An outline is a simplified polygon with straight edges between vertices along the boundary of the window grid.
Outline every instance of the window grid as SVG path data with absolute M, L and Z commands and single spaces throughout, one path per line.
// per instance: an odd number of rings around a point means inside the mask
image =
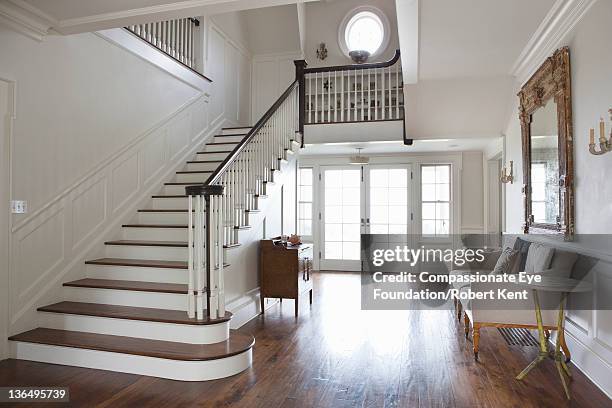
M 421 204 L 422 234 L 426 236 L 448 236 L 450 232 L 451 194 L 451 167 L 448 163 L 441 165 L 421 165 Z
M 300 168 L 298 172 L 298 235 L 312 237 L 312 226 L 313 180 L 313 168 Z

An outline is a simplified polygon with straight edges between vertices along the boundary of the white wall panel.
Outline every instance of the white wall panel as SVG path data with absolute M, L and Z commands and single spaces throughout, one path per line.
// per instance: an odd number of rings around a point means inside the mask
M 267 111 L 278 98 L 295 79 L 295 69 L 294 60 L 300 59 L 300 54 L 295 52 L 290 53 L 270 54 L 254 56 L 253 61 L 252 82 L 253 86 L 252 99 L 252 119 L 254 123 Z
M 138 155 L 134 152 L 131 156 L 116 165 L 116 166 L 112 171 L 112 212 L 116 211 L 138 192 L 139 182 L 139 176 Z
M 107 213 L 106 199 L 107 193 L 107 179 L 103 177 L 98 180 L 94 180 L 92 184 L 84 183 L 75 190 L 75 197 L 72 201 L 72 233 L 73 249 L 77 247 L 93 234 L 91 233 L 98 228 L 106 219 Z M 79 192 L 82 188 L 83 192 Z
M 609 155 L 595 157 L 588 152 L 588 129 L 596 126 L 600 117 L 605 115 L 610 106 L 610 96 L 612 92 L 612 81 L 609 68 L 612 64 L 612 54 L 601 51 L 609 48 L 609 39 L 612 35 L 612 2 L 602 1 L 595 3 L 558 46 L 566 45 L 570 48 L 573 114 L 576 218 L 576 234 L 612 234 L 612 187 L 608 181 L 612 165 Z M 610 396 L 612 392 L 612 314 L 609 309 L 612 290 L 612 253 L 609 248 L 594 247 L 595 243 L 583 242 L 587 237 L 578 235 L 578 241 L 566 244 L 553 242 L 554 246 L 564 246 L 603 259 L 592 270 L 595 293 L 586 295 L 595 297 L 594 310 L 572 310 L 572 300 L 570 296 L 567 313 L 568 321 L 569 343 L 573 356 L 572 362 L 581 369 Z M 522 172 L 522 153 L 520 125 L 517 112 L 518 100 L 513 98 L 514 111 L 506 130 L 506 161 L 514 160 L 515 184 L 506 184 L 506 231 L 519 232 L 523 223 Z M 538 66 L 544 61 L 530 61 Z

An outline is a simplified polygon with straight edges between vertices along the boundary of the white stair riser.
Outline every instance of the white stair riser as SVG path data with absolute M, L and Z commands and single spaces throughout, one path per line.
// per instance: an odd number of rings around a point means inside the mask
M 187 225 L 188 219 L 187 212 L 139 212 L 137 217 L 138 223 L 143 224 L 152 224 L 175 225 Z
M 226 135 L 229 134 L 239 134 L 244 133 L 244 134 L 248 133 L 251 129 L 251 127 L 241 127 L 243 128 L 228 129 L 224 129 L 222 130 L 222 134 Z
M 187 185 L 164 185 L 163 191 L 160 195 L 185 195 L 186 193 L 186 189 Z M 194 183 L 191 185 L 196 185 L 200 183 Z
M 87 276 L 91 278 L 116 280 L 139 281 L 186 284 L 188 283 L 188 271 L 184 269 L 156 268 L 103 265 L 87 265 L 86 272 Z
M 210 344 L 224 341 L 229 338 L 229 321 L 210 325 L 196 325 L 180 324 L 111 318 L 104 317 L 42 312 L 42 327 L 63 330 L 85 332 L 108 335 L 113 335 L 147 339 L 195 344 Z
M 221 163 L 214 161 L 216 162 L 206 163 L 189 163 L 186 165 L 185 170 L 190 171 L 214 171 Z
M 188 252 L 186 247 L 163 247 L 141 246 L 130 246 L 126 245 L 122 246 L 114 245 L 106 245 L 106 256 L 109 258 L 134 259 L 151 260 L 178 261 L 188 261 Z M 187 237 L 183 240 L 186 241 Z
M 197 154 L 195 159 L 196 161 L 215 160 L 223 160 L 230 154 L 221 152 L 220 153 L 204 154 Z
M 183 361 L 108 352 L 20 342 L 11 342 L 11 355 L 17 359 L 105 370 L 157 377 L 183 381 L 204 381 L 227 377 L 237 374 L 246 369 L 252 364 L 252 348 L 238 355 L 221 359 L 205 361 Z
M 227 142 L 241 142 L 246 136 L 246 132 L 241 132 L 235 131 L 231 133 L 224 133 L 225 136 L 215 136 L 213 140 L 213 142 L 217 143 L 222 142 L 220 143 Z M 240 133 L 244 133 L 245 134 L 240 134 Z
M 187 311 L 187 294 L 181 294 L 149 292 L 109 289 L 72 287 L 64 287 L 65 300 L 79 302 L 117 305 L 122 306 L 143 307 Z
M 188 204 L 187 197 L 173 197 L 169 198 L 152 198 L 152 209 L 188 209 Z
M 123 239 L 128 240 L 143 240 L 166 241 L 184 241 L 188 239 L 187 228 L 145 228 L 132 227 L 128 228 L 122 228 Z
M 212 173 L 189 173 L 179 174 L 177 173 L 174 178 L 174 181 L 183 183 L 184 182 L 203 183 L 209 178 Z
M 239 143 L 234 143 L 236 144 L 217 144 L 219 145 L 207 144 L 205 147 L 204 151 L 209 152 L 229 151 L 233 151 L 234 149 L 238 144 Z M 225 143 L 227 142 L 222 142 Z

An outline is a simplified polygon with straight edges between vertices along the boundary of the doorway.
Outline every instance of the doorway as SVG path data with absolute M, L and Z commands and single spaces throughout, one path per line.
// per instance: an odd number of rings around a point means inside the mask
M 403 243 L 412 231 L 412 216 L 410 200 L 411 165 L 380 165 L 356 166 L 352 165 L 342 166 L 322 166 L 320 187 L 321 211 L 320 246 L 321 250 L 320 269 L 325 270 L 359 271 L 361 267 L 361 234 L 382 234 L 400 238 Z
M 0 77 L 0 329 L 0 360 L 8 357 L 8 346 L 7 342 L 8 332 L 8 327 L 9 291 L 8 284 L 9 262 L 9 202 L 10 198 L 9 187 L 10 180 L 9 175 L 10 170 L 9 163 L 9 151 L 10 147 L 9 138 L 9 133 L 11 130 L 11 124 L 13 108 L 12 95 L 13 95 L 14 83 L 6 80 Z
M 487 220 L 486 218 L 487 244 L 491 247 L 497 247 L 501 245 L 501 237 L 503 226 L 502 218 L 503 216 L 502 205 L 503 201 L 502 196 L 502 189 L 500 183 L 502 161 L 500 156 L 495 158 L 487 161 L 487 179 L 488 183 L 487 194 Z

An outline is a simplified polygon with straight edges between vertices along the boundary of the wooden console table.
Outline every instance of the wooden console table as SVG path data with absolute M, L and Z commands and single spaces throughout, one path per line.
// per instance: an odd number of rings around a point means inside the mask
M 298 316 L 298 308 L 300 297 L 309 291 L 310 301 L 312 305 L 312 291 L 313 287 L 311 278 L 313 249 L 310 244 L 285 245 L 278 239 L 260 240 L 260 294 L 262 315 L 264 312 L 265 298 L 295 299 L 295 315 Z

